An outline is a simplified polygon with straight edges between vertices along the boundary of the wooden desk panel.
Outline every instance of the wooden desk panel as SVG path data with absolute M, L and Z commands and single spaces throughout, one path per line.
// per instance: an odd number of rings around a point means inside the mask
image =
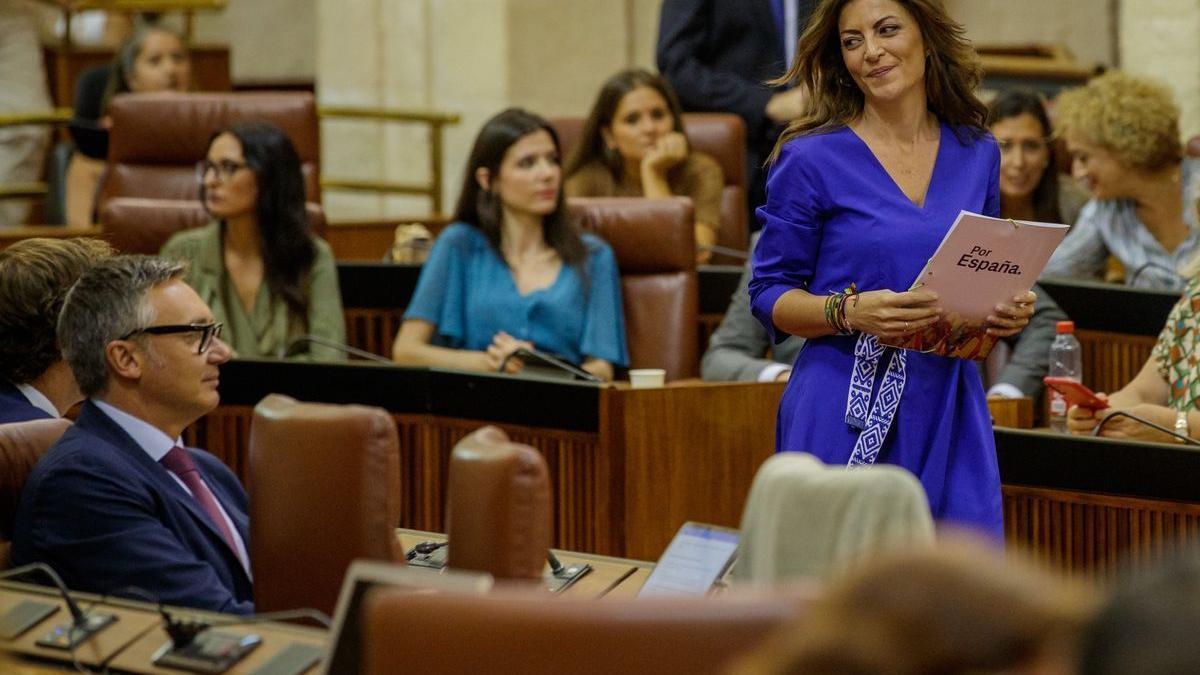
M 5 248 L 18 241 L 33 237 L 58 238 L 92 237 L 107 238 L 99 227 L 86 226 L 82 227 L 73 227 L 53 225 L 23 225 L 19 226 L 0 228 L 0 249 Z
M 685 382 L 654 390 L 532 382 L 490 375 L 352 365 L 231 362 L 223 371 L 222 396 L 234 399 L 187 431 L 189 441 L 212 450 L 244 478 L 251 403 L 270 388 L 306 400 L 354 401 L 391 408 L 400 429 L 402 500 L 401 526 L 425 530 L 444 531 L 444 491 L 450 450 L 466 433 L 484 424 L 497 424 L 518 441 L 537 447 L 549 464 L 554 509 L 553 544 L 558 548 L 642 559 L 657 559 L 680 525 L 688 519 L 736 527 L 756 470 L 771 453 L 781 384 Z M 1119 442 L 997 427 L 996 438 L 1004 495 L 1007 540 L 1028 546 L 1060 569 L 1108 577 L 1120 555 L 1152 555 L 1192 539 L 1200 500 L 1200 453 L 1180 446 Z
M 71 615 L 57 591 L 35 587 L 30 590 L 18 590 L 15 585 L 6 585 L 0 595 L 0 616 L 24 600 L 33 600 L 59 606 L 58 610 L 11 642 L 0 641 L 0 651 L 8 651 L 19 654 L 70 663 L 70 651 L 37 646 L 36 642 L 50 632 L 55 626 L 71 621 Z M 79 663 L 91 667 L 100 667 L 144 634 L 160 624 L 161 620 L 158 615 L 121 607 L 105 607 L 97 611 L 118 615 L 116 621 L 76 648 L 75 656 Z
M 1113 392 L 1127 385 L 1142 368 L 1149 357 L 1156 341 L 1155 336 L 1134 335 L 1103 331 L 1082 329 L 1075 332 L 1082 347 L 1084 383 L 1096 392 Z
M 655 566 L 647 562 L 555 549 L 554 553 L 562 564 L 567 566 L 579 563 L 592 564 L 593 570 L 562 593 L 561 597 L 590 598 L 606 597 L 620 588 L 624 594 L 629 590 L 624 588 L 629 579 L 641 579 L 636 585 L 633 595 L 640 586 L 649 570 Z M 445 535 L 439 532 L 398 529 L 398 537 L 402 546 L 406 551 L 422 541 L 445 541 Z M 549 574 L 548 563 L 544 573 Z
M 254 634 L 261 637 L 262 643 L 234 666 L 224 673 L 228 675 L 242 675 L 254 672 L 280 653 L 285 648 L 296 643 L 308 645 L 325 650 L 328 634 L 326 630 L 291 626 L 277 623 L 261 624 L 213 628 L 221 632 L 243 636 Z M 110 667 L 126 672 L 159 675 L 178 675 L 180 670 L 158 667 L 153 664 L 153 656 L 170 639 L 158 620 L 155 628 L 149 631 L 123 651 L 112 662 Z M 212 615 L 206 615 L 205 620 L 212 620 Z M 230 616 L 220 620 L 230 620 Z
M 1166 554 L 1176 552 L 1200 542 L 1200 504 L 1165 500 L 1152 500 L 1064 490 L 1055 490 L 1006 485 L 1002 489 L 1007 542 L 1029 552 L 1033 558 L 1050 569 L 1098 580 L 1113 581 L 1124 566 L 1140 567 L 1161 559 Z
M 162 627 L 162 618 L 155 607 L 144 603 L 113 599 L 97 603 L 100 598 L 91 594 L 71 593 L 85 610 L 117 614 L 118 620 L 76 649 L 76 657 L 81 664 L 97 668 L 111 668 L 126 672 L 166 674 L 180 671 L 154 667 L 151 656 L 169 639 Z M 59 605 L 60 609 L 12 642 L 0 642 L 0 650 L 57 662 L 54 666 L 20 660 L 15 666 L 30 672 L 61 672 L 70 661 L 69 651 L 39 648 L 34 643 L 58 624 L 71 619 L 56 590 L 33 585 L 4 582 L 0 587 L 0 614 L 22 601 L 29 599 Z M 263 623 L 252 625 L 224 628 L 220 630 L 244 635 L 254 633 L 262 637 L 263 643 L 244 660 L 228 672 L 232 674 L 248 673 L 265 663 L 290 644 L 298 642 L 324 649 L 329 634 L 326 630 L 278 623 Z M 174 617 L 204 620 L 213 624 L 238 620 L 238 616 L 168 607 Z

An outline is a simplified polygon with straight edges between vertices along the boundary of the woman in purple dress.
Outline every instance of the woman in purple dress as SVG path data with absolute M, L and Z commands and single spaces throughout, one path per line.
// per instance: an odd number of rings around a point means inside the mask
M 789 126 L 777 145 L 768 181 L 767 203 L 758 210 L 763 232 L 753 255 L 752 310 L 777 342 L 792 334 L 809 338 L 798 357 L 778 414 L 777 451 L 807 451 L 832 464 L 859 466 L 881 461 L 906 467 L 922 481 L 935 518 L 979 529 L 1002 538 L 1001 494 L 990 419 L 977 367 L 973 362 L 882 346 L 878 339 L 914 333 L 936 322 L 942 312 L 932 290 L 908 290 L 962 209 L 999 216 L 999 151 L 985 129 L 986 109 L 972 93 L 980 79 L 979 63 L 962 30 L 934 0 L 824 0 L 805 31 L 785 81 L 796 81 L 811 93 L 807 113 Z M 1017 333 L 1028 323 L 1036 296 L 1029 292 L 995 307 L 988 330 L 1001 337 Z

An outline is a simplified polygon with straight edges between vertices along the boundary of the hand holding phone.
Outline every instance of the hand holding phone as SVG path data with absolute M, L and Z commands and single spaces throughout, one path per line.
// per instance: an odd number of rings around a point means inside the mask
M 1084 385 L 1070 378 L 1047 376 L 1043 378 L 1045 385 L 1060 393 L 1069 404 L 1098 411 L 1109 407 L 1107 400 L 1101 397 Z

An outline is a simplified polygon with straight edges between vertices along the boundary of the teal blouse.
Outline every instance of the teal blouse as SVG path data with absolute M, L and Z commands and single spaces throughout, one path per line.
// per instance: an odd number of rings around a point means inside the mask
M 440 346 L 483 352 L 500 330 L 578 365 L 587 357 L 605 360 L 617 366 L 627 366 L 628 359 L 618 273 L 614 255 L 608 245 L 596 236 L 582 235 L 588 251 L 585 280 L 574 267 L 564 264 L 552 285 L 523 295 L 519 293 L 509 267 L 476 227 L 456 222 L 442 231 L 421 271 L 417 287 L 404 317 L 423 320 L 436 326 L 433 343 Z

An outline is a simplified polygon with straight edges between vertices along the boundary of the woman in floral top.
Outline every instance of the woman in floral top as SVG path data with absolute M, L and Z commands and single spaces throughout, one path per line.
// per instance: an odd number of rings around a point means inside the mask
M 1171 312 L 1145 365 L 1130 383 L 1107 397 L 1111 408 L 1097 412 L 1073 406 L 1068 412 L 1068 427 L 1074 433 L 1090 433 L 1098 423 L 1117 411 L 1123 411 L 1187 436 L 1200 439 L 1200 355 L 1195 351 L 1200 328 L 1200 261 L 1192 263 L 1193 270 L 1182 296 Z M 1159 431 L 1124 416 L 1119 416 L 1105 422 L 1100 434 L 1105 437 L 1170 442 L 1177 441 Z

